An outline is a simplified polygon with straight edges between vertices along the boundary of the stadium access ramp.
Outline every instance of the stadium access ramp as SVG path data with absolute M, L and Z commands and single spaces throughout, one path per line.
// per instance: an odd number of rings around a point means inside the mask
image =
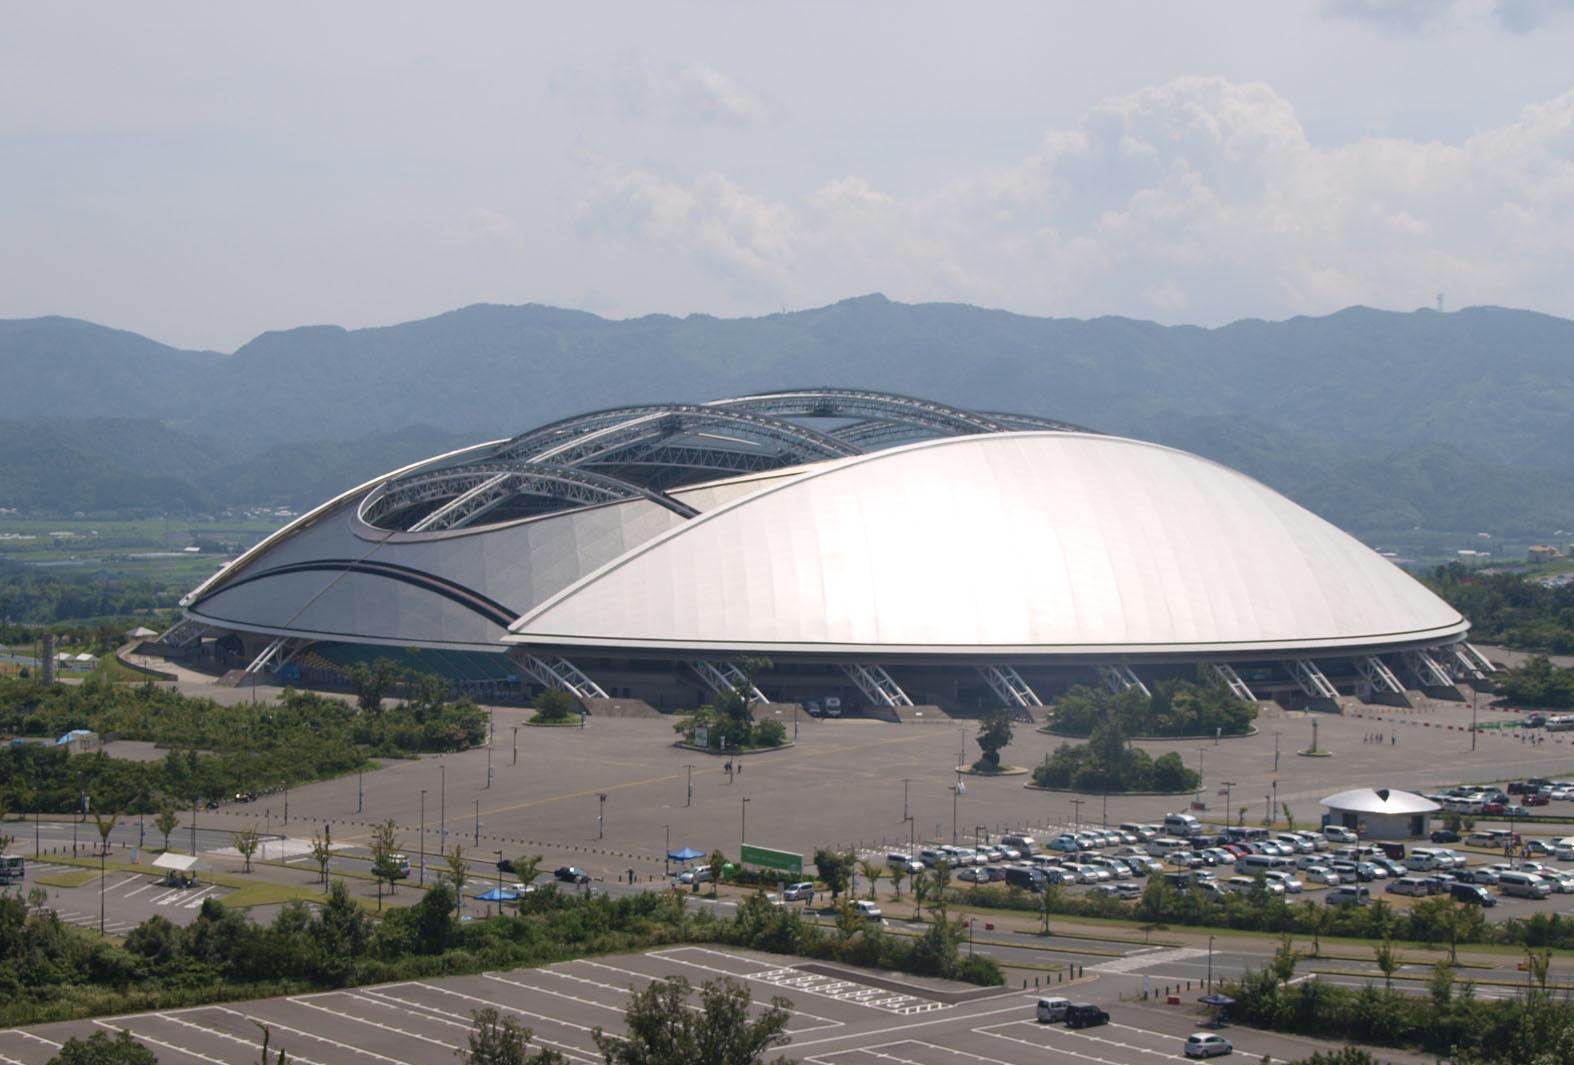
M 1404 685 L 1382 659 L 1378 655 L 1359 656 L 1354 661 L 1357 671 L 1370 684 L 1373 691 L 1399 695 L 1404 693 Z
M 611 698 L 603 688 L 566 658 L 554 655 L 537 655 L 522 651 L 513 651 L 510 656 L 523 670 L 538 682 L 550 688 L 561 688 L 585 700 L 591 699 L 606 700 Z
M 745 673 L 734 663 L 726 661 L 691 660 L 685 663 L 688 667 L 714 695 L 725 695 L 740 688 L 746 689 L 751 703 L 764 704 L 770 703 L 761 690 L 751 682 Z

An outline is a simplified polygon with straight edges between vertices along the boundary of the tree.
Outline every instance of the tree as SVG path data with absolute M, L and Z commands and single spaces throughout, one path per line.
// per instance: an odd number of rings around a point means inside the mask
M 531 884 L 538 874 L 539 868 L 544 859 L 542 855 L 522 856 L 513 860 L 512 865 L 513 871 L 521 883 L 527 885 Z
M 976 740 L 982 752 L 981 766 L 985 771 L 992 772 L 998 770 L 1000 763 L 999 751 L 1011 743 L 1013 736 L 1011 716 L 1007 710 L 1001 709 L 985 715 L 980 719 Z
M 1453 996 L 1453 975 L 1454 967 L 1447 962 L 1441 960 L 1434 964 L 1427 980 L 1428 991 L 1434 1005 L 1439 1010 L 1446 1008 L 1451 1003 Z
M 109 814 L 107 818 L 96 810 L 93 814 L 96 829 L 100 837 L 100 855 L 107 855 L 109 848 L 108 842 L 109 837 L 118 821 L 120 815 L 113 813 Z
M 906 869 L 902 866 L 893 866 L 890 870 L 889 877 L 892 883 L 895 897 L 899 901 L 901 897 L 901 886 L 906 877 Z
M 936 864 L 931 871 L 932 882 L 929 903 L 930 910 L 942 923 L 946 919 L 947 903 L 947 893 L 951 885 L 952 871 L 950 862 L 942 861 Z
M 314 834 L 311 846 L 311 853 L 313 860 L 319 865 L 319 873 L 321 881 L 326 884 L 328 880 L 328 868 L 332 855 L 332 850 L 330 829 L 325 825 L 323 832 Z
M 502 1017 L 497 1009 L 489 1007 L 472 1012 L 473 1029 L 467 1036 L 468 1047 L 459 1049 L 457 1055 L 464 1065 L 561 1065 L 566 1059 L 557 1051 L 546 1048 L 531 1054 L 527 1047 L 534 1033 L 513 1017 Z
M 1288 832 L 1295 833 L 1296 820 L 1287 801 L 1281 801 L 1281 806 Z
M 371 842 L 371 872 L 377 884 L 378 910 L 382 909 L 382 888 L 384 883 L 388 883 L 391 893 L 400 874 L 397 856 L 399 849 L 396 823 L 390 818 L 381 825 L 373 826 Z
M 179 816 L 172 807 L 166 805 L 161 807 L 155 819 L 155 827 L 163 835 L 163 850 L 167 852 L 169 848 L 169 836 L 179 824 Z
M 753 997 L 747 987 L 729 979 L 707 981 L 702 985 L 698 1010 L 687 1006 L 692 989 L 686 978 L 676 976 L 656 981 L 634 994 L 625 1012 L 627 1033 L 624 1038 L 608 1035 L 598 1026 L 591 1034 L 607 1065 L 761 1065 L 770 1049 L 788 1043 L 787 1027 L 791 1002 L 778 996 L 751 1021 L 749 1014 Z
M 1392 940 L 1386 937 L 1374 947 L 1374 960 L 1377 967 L 1383 974 L 1385 981 L 1385 990 L 1392 991 L 1392 975 L 1402 964 L 1393 947 Z
M 344 670 L 357 696 L 357 706 L 362 712 L 375 716 L 383 712 L 383 700 L 399 675 L 399 668 L 392 660 L 380 658 L 369 665 L 357 663 Z
M 456 899 L 456 912 L 463 914 L 463 888 L 468 879 L 468 867 L 464 859 L 462 846 L 456 843 L 451 853 L 445 855 L 446 870 L 440 874 L 441 878 L 451 886 Z
M 1288 983 L 1293 976 L 1295 968 L 1302 955 L 1295 946 L 1289 933 L 1284 933 L 1269 965 L 1269 970 L 1280 983 Z
M 817 875 L 831 893 L 833 903 L 847 886 L 854 857 L 849 853 L 820 848 L 815 851 L 814 859 Z
M 253 827 L 232 834 L 232 845 L 235 849 L 244 859 L 244 872 L 250 873 L 252 859 L 261 844 L 260 834 Z
M 546 722 L 564 721 L 572 717 L 579 708 L 573 696 L 563 688 L 552 687 L 543 690 L 532 701 L 532 706 L 537 712 L 537 719 Z
M 95 1032 L 86 1039 L 69 1038 L 47 1065 L 157 1065 L 157 1056 L 145 1046 L 133 1038 L 129 1032 L 122 1028 L 113 1038 L 103 1031 Z
M 727 863 L 723 852 L 718 848 L 712 851 L 708 857 L 707 862 L 709 866 L 711 878 L 711 890 L 712 898 L 718 897 L 720 883 L 724 874 L 724 870 Z
M 279 1048 L 275 1057 L 270 1062 L 270 1053 L 271 1029 L 266 1025 L 254 1020 L 253 1021 L 262 1032 L 260 1061 L 259 1065 L 287 1065 L 287 1054 L 283 1047 Z
M 858 871 L 869 883 L 868 900 L 875 900 L 877 883 L 884 873 L 884 867 L 875 861 L 867 860 L 858 861 Z
M 1320 933 L 1328 927 L 1331 915 L 1326 907 L 1308 899 L 1297 906 L 1301 921 L 1301 927 L 1311 934 L 1314 940 L 1312 957 L 1320 957 Z

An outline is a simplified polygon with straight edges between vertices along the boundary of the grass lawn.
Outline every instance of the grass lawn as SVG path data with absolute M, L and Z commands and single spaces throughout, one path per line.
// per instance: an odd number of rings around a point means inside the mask
M 36 878 L 38 883 L 50 886 L 66 888 L 73 888 L 83 886 L 96 880 L 100 877 L 100 871 L 97 867 L 89 869 L 85 868 L 67 872 L 45 874 Z

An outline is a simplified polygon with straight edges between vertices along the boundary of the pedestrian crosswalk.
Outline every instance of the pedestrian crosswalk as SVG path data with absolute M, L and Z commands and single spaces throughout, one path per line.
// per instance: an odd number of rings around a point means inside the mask
M 1188 960 L 1204 956 L 1208 953 L 1204 948 L 1174 948 L 1169 950 L 1158 949 L 1135 953 L 1104 963 L 1087 967 L 1093 971 L 1107 973 L 1128 973 L 1170 963 Z

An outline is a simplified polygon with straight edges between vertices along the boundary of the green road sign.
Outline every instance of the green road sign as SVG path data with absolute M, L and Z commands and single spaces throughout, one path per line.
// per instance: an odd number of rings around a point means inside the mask
M 771 849 L 747 844 L 743 844 L 741 850 L 742 864 L 782 870 L 799 876 L 803 875 L 803 854 Z

